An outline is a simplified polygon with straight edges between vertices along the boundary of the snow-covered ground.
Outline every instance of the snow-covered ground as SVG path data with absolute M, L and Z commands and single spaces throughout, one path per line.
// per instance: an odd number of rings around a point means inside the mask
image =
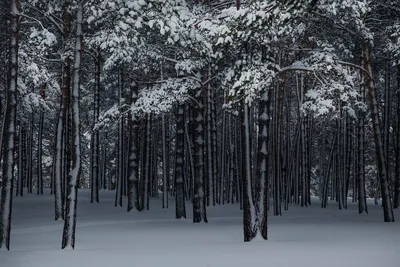
M 121 266 L 144 267 L 240 267 L 256 266 L 275 267 L 374 267 L 378 266 L 393 267 L 400 267 L 400 223 L 383 223 L 383 216 L 381 207 L 369 202 L 370 215 L 357 215 L 357 206 L 349 201 L 349 210 L 338 210 L 336 203 L 331 203 L 327 209 L 322 209 L 316 200 L 311 207 L 303 208 L 293 206 L 280 217 L 269 216 L 269 240 L 243 243 L 242 224 L 242 214 L 237 205 L 228 204 L 224 206 L 208 208 L 209 224 L 192 224 L 191 219 L 191 204 L 187 203 L 188 220 L 174 220 L 174 202 L 170 200 L 170 210 L 161 210 L 161 199 L 152 200 L 150 210 L 142 213 L 135 212 L 127 213 L 125 208 L 113 208 L 113 192 L 101 192 L 99 204 L 89 204 L 89 190 L 80 190 L 79 195 L 76 250 L 60 250 L 63 221 L 54 221 L 53 208 L 54 204 L 52 196 L 27 195 L 22 199 L 14 198 L 11 251 L 0 251 L 0 267 L 117 267 Z M 398 221 L 400 221 L 400 212 L 396 211 Z

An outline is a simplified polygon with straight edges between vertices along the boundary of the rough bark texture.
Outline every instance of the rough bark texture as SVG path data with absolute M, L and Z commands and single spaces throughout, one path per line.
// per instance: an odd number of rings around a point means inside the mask
M 176 140 L 176 148 L 175 171 L 175 187 L 176 191 L 175 195 L 176 201 L 176 218 L 179 219 L 183 217 L 186 218 L 186 214 L 184 192 L 184 164 L 183 160 L 184 154 L 184 104 L 180 104 L 178 107 L 177 121 Z
M 396 152 L 396 165 L 395 176 L 394 195 L 394 200 L 393 198 L 394 208 L 396 209 L 400 207 L 400 64 L 398 65 L 397 66 L 397 121 Z
M 194 117 L 194 154 L 195 170 L 194 185 L 193 208 L 193 222 L 198 223 L 202 221 L 208 222 L 206 214 L 206 206 L 205 187 L 204 189 L 205 181 L 205 170 L 204 166 L 205 162 L 204 155 L 204 133 L 203 92 L 202 87 L 196 91 L 195 98 L 197 102 L 195 105 L 193 117 Z
M 128 118 L 130 127 L 129 142 L 129 150 L 130 148 L 129 157 L 129 167 L 128 190 L 128 200 L 127 211 L 129 212 L 135 206 L 137 210 L 139 210 L 138 195 L 139 168 L 139 158 L 138 154 L 139 142 L 138 127 L 139 129 L 138 120 L 134 114 L 130 113 Z M 132 82 L 130 86 L 131 92 L 131 104 L 134 106 L 138 98 L 138 88 L 135 82 Z
M 4 156 L 2 189 L 0 209 L 0 248 L 5 248 L 9 250 L 10 246 L 11 221 L 12 209 L 12 203 L 14 180 L 14 165 L 15 135 L 16 131 L 15 127 L 16 121 L 17 99 L 16 100 L 18 73 L 18 55 L 19 23 L 19 15 L 18 4 L 16 0 L 12 0 L 9 2 L 10 12 L 10 27 L 9 50 L 9 62 L 8 85 L 6 93 L 7 97 L 5 120 Z
M 367 206 L 366 198 L 365 181 L 365 163 L 364 144 L 364 140 L 365 136 L 364 131 L 364 114 L 359 115 L 358 132 L 358 184 L 358 195 L 358 208 L 360 214 L 364 212 L 368 213 Z M 361 102 L 365 102 L 365 84 L 364 74 L 361 74 L 362 79 L 360 89 Z
M 42 160 L 42 148 L 43 144 L 42 140 L 43 136 L 44 116 L 44 113 L 42 109 L 39 113 L 39 122 L 38 139 L 37 160 L 37 195 L 41 194 L 42 196 L 43 194 L 43 179 Z M 43 100 L 45 100 L 46 94 L 46 84 L 43 84 L 41 90 L 41 96 Z
M 398 65 L 397 66 L 397 98 L 398 102 L 397 107 L 397 132 L 396 151 L 395 155 L 396 155 L 395 179 L 394 196 L 394 208 L 399 208 L 400 206 L 400 64 Z
M 92 162 L 91 179 L 91 204 L 94 200 L 99 204 L 99 173 L 100 175 L 99 166 L 100 149 L 99 136 L 99 130 L 94 130 L 92 137 L 92 157 L 91 164 Z M 98 123 L 99 117 L 100 93 L 100 83 L 101 63 L 99 54 L 95 60 L 95 76 L 94 99 L 94 117 L 93 128 Z
M 366 77 L 366 86 L 368 93 L 371 112 L 371 116 L 374 135 L 375 146 L 376 152 L 376 159 L 378 168 L 378 172 L 380 181 L 382 204 L 384 215 L 384 222 L 394 222 L 394 215 L 391 201 L 389 191 L 388 177 L 387 172 L 385 156 L 381 133 L 379 117 L 378 104 L 376 99 L 375 90 L 375 86 L 374 81 L 372 78 L 372 56 L 369 45 L 365 45 L 363 51 L 364 65 L 364 69 L 369 73 Z
M 81 160 L 80 137 L 80 113 L 79 104 L 80 96 L 79 98 L 80 88 L 83 47 L 83 35 L 82 31 L 83 13 L 83 3 L 81 0 L 78 4 L 77 19 L 76 31 L 75 50 L 73 93 L 73 104 L 72 108 L 73 122 L 72 133 L 73 131 L 73 139 L 71 151 L 72 153 L 72 169 L 68 176 L 68 181 L 66 205 L 66 218 L 64 224 L 62 243 L 62 248 L 75 248 L 75 235 L 76 223 L 78 182 L 80 177 L 81 169 Z
M 258 140 L 258 153 L 257 168 L 256 191 L 256 202 L 258 203 L 257 207 L 259 227 L 260 232 L 263 238 L 266 239 L 268 238 L 268 228 L 267 224 L 268 214 L 269 182 L 269 178 L 268 174 L 269 168 L 269 151 L 268 147 L 269 141 L 269 133 L 270 111 L 269 102 L 271 89 L 267 92 L 263 93 L 259 103 L 259 112 L 258 121 L 259 125 Z
M 257 232 L 257 228 L 255 224 L 255 206 L 254 206 L 251 182 L 251 156 L 249 124 L 249 108 L 247 104 L 243 102 L 243 109 L 241 117 L 242 125 L 242 145 L 243 149 L 242 158 L 242 168 L 243 190 L 243 218 L 244 240 L 245 242 L 249 242 L 255 237 Z

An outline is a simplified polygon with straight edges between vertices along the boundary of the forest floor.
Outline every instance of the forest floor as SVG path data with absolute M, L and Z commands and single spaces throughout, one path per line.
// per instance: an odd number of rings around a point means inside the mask
M 358 215 L 357 205 L 349 200 L 348 210 L 338 210 L 337 203 L 329 203 L 328 209 L 321 209 L 319 201 L 315 198 L 311 206 L 302 208 L 292 205 L 280 217 L 269 216 L 269 240 L 243 243 L 242 214 L 237 204 L 228 204 L 207 209 L 209 224 L 192 224 L 192 204 L 186 203 L 188 220 L 174 220 L 174 202 L 170 200 L 170 209 L 165 210 L 161 209 L 161 199 L 153 199 L 150 203 L 150 211 L 126 213 L 126 208 L 114 208 L 114 192 L 101 191 L 100 203 L 89 204 L 89 190 L 80 190 L 78 206 L 76 242 L 75 250 L 60 250 L 63 221 L 54 221 L 54 204 L 53 197 L 49 195 L 42 196 L 30 195 L 14 199 L 11 244 L 11 251 L 0 250 L 0 267 L 117 267 L 121 266 L 138 267 L 246 267 L 250 266 L 281 267 L 374 267 L 378 266 L 393 267 L 400 267 L 400 211 L 396 210 L 397 223 L 383 223 L 383 213 L 381 207 L 369 202 L 369 215 Z

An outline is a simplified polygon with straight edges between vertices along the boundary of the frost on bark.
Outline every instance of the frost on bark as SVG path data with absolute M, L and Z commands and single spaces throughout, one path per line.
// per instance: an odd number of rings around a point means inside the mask
M 194 184 L 193 207 L 193 223 L 208 222 L 206 212 L 205 182 L 205 170 L 204 166 L 205 162 L 204 149 L 205 144 L 204 139 L 204 121 L 203 88 L 199 88 L 195 93 L 195 99 L 196 99 L 193 116 L 194 122 L 193 128 L 194 148 L 194 159 L 195 165 L 194 176 Z
M 133 209 L 134 205 L 137 210 L 139 210 L 138 193 L 139 169 L 139 157 L 138 153 L 139 143 L 139 131 L 138 133 L 139 126 L 139 122 L 137 118 L 134 114 L 130 113 L 128 118 L 130 127 L 129 140 L 129 166 L 128 189 L 128 197 L 127 210 L 128 212 Z M 130 86 L 131 94 L 131 105 L 134 106 L 138 98 L 138 87 L 135 82 L 132 82 Z
M 81 76 L 81 72 L 83 49 L 83 35 L 82 31 L 83 11 L 83 3 L 81 0 L 78 4 L 76 28 L 75 53 L 73 80 L 73 104 L 72 108 L 73 122 L 72 133 L 73 131 L 73 139 L 71 151 L 72 153 L 72 169 L 68 176 L 66 207 L 66 218 L 64 224 L 62 243 L 62 248 L 74 248 L 75 246 L 76 212 L 77 202 L 78 182 L 80 177 L 81 169 L 80 131 L 80 121 L 79 98 L 79 91 Z
M 394 215 L 391 201 L 390 197 L 388 179 L 385 156 L 381 133 L 379 117 L 378 105 L 375 93 L 375 86 L 374 81 L 372 78 L 372 54 L 369 45 L 365 44 L 363 48 L 363 52 L 364 68 L 366 70 L 367 74 L 365 78 L 366 86 L 368 93 L 371 112 L 371 115 L 374 137 L 376 153 L 376 158 L 380 182 L 383 212 L 384 212 L 384 222 L 394 222 Z
M 16 100 L 18 73 L 18 55 L 19 23 L 19 15 L 18 4 L 16 0 L 9 0 L 10 16 L 10 26 L 9 49 L 9 63 L 8 76 L 7 99 L 4 126 L 5 131 L 4 146 L 4 157 L 1 201 L 0 208 L 0 248 L 5 248 L 9 250 L 10 246 L 11 220 L 12 210 L 12 203 L 14 180 L 14 150 L 16 129 L 15 128 L 16 120 L 17 98 Z
M 184 161 L 183 163 L 184 152 L 184 104 L 180 104 L 178 107 L 177 121 L 176 140 L 176 148 L 175 171 L 175 183 L 176 197 L 175 195 L 176 201 L 176 218 L 179 219 L 183 217 L 186 218 L 186 214 L 184 192 Z

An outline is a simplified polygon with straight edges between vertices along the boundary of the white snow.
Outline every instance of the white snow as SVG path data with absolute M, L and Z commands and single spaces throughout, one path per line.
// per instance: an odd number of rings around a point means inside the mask
M 312 207 L 302 208 L 290 205 L 289 211 L 284 211 L 282 217 L 269 216 L 269 241 L 243 242 L 242 214 L 237 204 L 228 204 L 207 209 L 209 224 L 193 224 L 191 203 L 186 202 L 187 220 L 176 220 L 174 207 L 164 211 L 161 207 L 162 198 L 151 200 L 151 210 L 147 212 L 133 212 L 127 213 L 125 208 L 113 208 L 115 191 L 100 191 L 100 204 L 90 204 L 90 190 L 80 190 L 78 205 L 76 243 L 75 250 L 61 250 L 62 221 L 54 221 L 54 205 L 53 198 L 47 190 L 44 196 L 27 195 L 23 198 L 15 198 L 13 208 L 13 222 L 11 240 L 11 251 L 0 251 L 0 267 L 52 267 L 89 266 L 101 267 L 120 266 L 155 267 L 163 266 L 186 267 L 235 267 L 252 266 L 284 267 L 288 266 L 305 267 L 371 267 L 382 266 L 395 267 L 399 266 L 400 240 L 400 223 L 383 223 L 381 206 L 368 201 L 370 215 L 357 215 L 357 206 L 349 201 L 349 209 L 339 211 L 336 203 L 329 203 L 328 209 L 321 209 L 318 200 L 314 198 Z M 176 204 L 170 199 L 170 208 Z M 400 212 L 396 210 L 398 219 L 400 219 Z

